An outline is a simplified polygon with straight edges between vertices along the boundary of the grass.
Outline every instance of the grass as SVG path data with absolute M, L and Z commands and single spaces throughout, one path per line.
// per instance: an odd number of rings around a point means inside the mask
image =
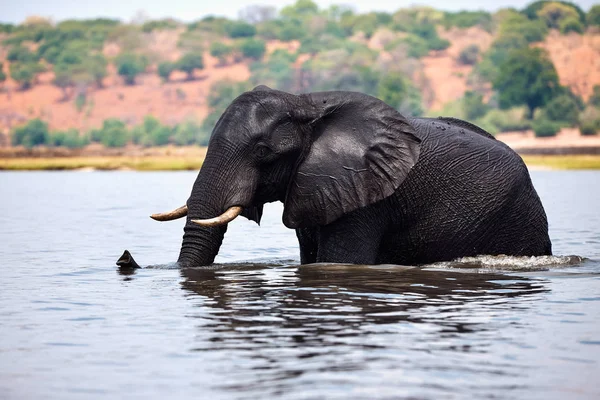
M 571 155 L 567 156 L 547 155 L 538 156 L 530 155 L 521 156 L 529 167 L 540 167 L 559 170 L 596 170 L 600 169 L 600 155 Z
M 130 156 L 97 156 L 75 157 L 44 157 L 0 158 L 0 170 L 73 170 L 82 169 L 115 170 L 160 171 L 197 170 L 202 166 L 203 156 L 198 154 L 190 155 L 163 155 L 141 156 L 134 157 Z M 529 167 L 533 167 L 563 170 L 592 169 L 600 169 L 600 155 L 554 156 L 528 156 L 523 156 L 524 161 Z
M 142 157 L 120 156 L 90 156 L 86 157 L 54 157 L 46 158 L 42 157 L 12 158 L 4 158 L 0 159 L 0 170 L 75 170 L 79 169 L 118 170 L 158 171 L 165 170 L 198 170 L 202 164 L 203 158 L 196 156 L 146 156 Z

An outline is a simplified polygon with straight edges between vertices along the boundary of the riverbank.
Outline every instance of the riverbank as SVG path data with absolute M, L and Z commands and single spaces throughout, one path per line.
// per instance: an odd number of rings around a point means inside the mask
M 204 158 L 203 154 L 130 156 L 124 155 L 99 156 L 49 157 L 26 157 L 0 158 L 0 170 L 126 170 L 149 171 L 159 171 L 198 170 L 201 166 Z M 536 169 L 570 170 L 585 169 L 600 169 L 600 155 L 571 155 L 567 156 L 557 155 L 522 155 L 523 159 L 529 168 Z

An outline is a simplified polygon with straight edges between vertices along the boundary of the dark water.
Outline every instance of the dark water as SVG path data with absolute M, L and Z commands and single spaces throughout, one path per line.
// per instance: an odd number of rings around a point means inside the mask
M 281 206 L 268 207 L 261 227 L 240 218 L 231 224 L 215 268 L 179 270 L 161 267 L 145 268 L 132 275 L 120 275 L 113 263 L 127 247 L 141 264 L 167 264 L 177 258 L 183 222 L 156 223 L 147 215 L 184 204 L 196 173 L 75 172 L 0 173 L 0 257 L 0 399 L 187 398 L 234 399 L 407 398 L 591 399 L 600 397 L 600 172 L 532 172 L 532 176 L 548 213 L 555 254 L 585 256 L 589 260 L 565 257 L 524 259 L 484 258 L 426 268 L 323 265 L 299 267 L 295 235 L 280 224 Z

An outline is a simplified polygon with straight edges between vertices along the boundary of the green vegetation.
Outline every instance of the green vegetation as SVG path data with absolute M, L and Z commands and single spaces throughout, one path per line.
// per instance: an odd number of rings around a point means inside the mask
M 17 82 L 22 90 L 25 90 L 31 87 L 35 78 L 37 73 L 41 72 L 43 69 L 40 64 L 36 63 L 11 63 L 9 69 L 11 78 Z
M 137 54 L 131 53 L 122 53 L 117 57 L 116 62 L 117 70 L 118 74 L 124 78 L 125 84 L 130 85 L 134 85 L 136 76 L 144 72 L 148 64 L 148 60 L 143 56 Z
M 585 135 L 594 135 L 600 132 L 600 108 L 589 105 L 585 109 L 579 116 L 581 134 Z
M 158 65 L 157 71 L 163 82 L 167 82 L 169 79 L 172 72 L 176 69 L 176 65 L 174 63 L 168 62 L 162 62 L 158 64 Z
M 558 76 L 552 63 L 545 52 L 541 48 L 528 48 L 512 51 L 500 66 L 499 73 L 493 83 L 493 88 L 499 92 L 499 103 L 501 108 L 507 108 L 523 104 L 529 108 L 528 118 L 533 119 L 535 108 L 542 107 L 552 99 L 558 92 L 559 87 Z
M 251 24 L 241 21 L 230 21 L 225 26 L 225 30 L 229 36 L 229 37 L 234 38 L 251 37 L 256 34 L 256 28 Z
M 221 42 L 213 42 L 210 47 L 210 54 L 215 57 L 219 60 L 219 66 L 223 66 L 227 64 L 227 59 L 233 52 L 233 46 L 230 46 Z
M 600 4 L 596 4 L 591 7 L 587 15 L 586 21 L 589 26 L 600 26 Z
M 597 84 L 593 86 L 593 92 L 589 99 L 589 104 L 598 107 L 600 107 L 600 84 Z
M 264 56 L 266 49 L 266 44 L 264 40 L 256 39 L 248 39 L 243 41 L 240 45 L 240 50 L 244 57 L 250 58 L 254 60 L 260 60 Z
M 175 70 L 184 72 L 188 81 L 205 68 L 204 51 L 218 59 L 218 67 L 245 61 L 251 71 L 247 82 L 216 82 L 210 89 L 208 97 L 209 114 L 204 121 L 189 120 L 174 126 L 164 125 L 151 115 L 134 124 L 108 118 L 101 127 L 90 132 L 62 131 L 39 135 L 44 130 L 40 121 L 24 130 L 13 132 L 13 140 L 29 147 L 38 145 L 80 147 L 90 142 L 101 143 L 108 147 L 121 147 L 129 143 L 144 146 L 206 144 L 217 120 L 230 102 L 242 92 L 260 84 L 295 93 L 324 90 L 360 91 L 380 98 L 406 115 L 421 115 L 432 102 L 431 84 L 424 73 L 423 57 L 444 51 L 450 44 L 444 31 L 477 26 L 493 34 L 494 40 L 487 50 L 475 44 L 465 47 L 457 57 L 460 64 L 473 66 L 468 82 L 469 91 L 437 114 L 464 118 L 493 133 L 533 129 L 538 136 L 550 136 L 563 127 L 579 127 L 585 135 L 597 134 L 599 126 L 600 85 L 596 85 L 586 108 L 581 99 L 559 84 L 557 73 L 549 57 L 537 44 L 545 39 L 550 30 L 581 33 L 589 26 L 600 26 L 600 6 L 594 5 L 587 14 L 576 5 L 567 1 L 535 1 L 522 10 L 503 9 L 493 13 L 482 11 L 446 12 L 423 6 L 404 7 L 392 13 L 382 12 L 359 13 L 349 6 L 339 5 L 321 8 L 312 0 L 299 0 L 279 10 L 269 6 L 246 6 L 237 20 L 219 17 L 207 17 L 186 25 L 171 18 L 127 24 L 112 19 L 70 20 L 55 23 L 42 17 L 20 25 L 0 24 L 8 65 L 7 75 L 0 64 L 0 84 L 10 76 L 24 91 L 43 81 L 37 76 L 46 70 L 54 73 L 54 85 L 62 90 L 64 101 L 70 101 L 84 119 L 90 114 L 94 91 L 102 89 L 109 70 L 116 70 L 125 85 L 134 85 L 140 74 L 151 70 L 167 83 Z M 180 58 L 172 63 L 154 46 L 159 33 L 177 36 Z M 282 49 L 267 53 L 267 40 L 296 41 L 301 45 L 283 42 Z M 173 90 L 179 100 L 194 96 L 192 91 L 179 87 Z
M 532 129 L 533 129 L 536 137 L 547 137 L 554 136 L 557 134 L 561 127 L 560 123 L 555 122 L 545 119 L 538 119 L 533 121 L 532 125 Z
M 461 51 L 459 56 L 459 60 L 462 64 L 469 65 L 473 65 L 477 63 L 479 57 L 480 51 L 479 46 L 475 45 L 470 45 Z
M 184 72 L 187 74 L 187 79 L 192 80 L 195 69 L 204 69 L 204 63 L 203 58 L 201 53 L 188 53 L 180 57 L 182 58 L 175 63 L 175 68 Z
M 49 132 L 47 123 L 39 119 L 34 119 L 29 121 L 26 125 L 16 128 L 12 135 L 12 145 L 22 145 L 29 148 L 39 145 L 47 144 L 49 140 Z

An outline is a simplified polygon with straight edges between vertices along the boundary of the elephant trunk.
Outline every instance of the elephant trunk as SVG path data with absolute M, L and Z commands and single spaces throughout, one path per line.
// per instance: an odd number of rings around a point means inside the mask
M 231 157 L 224 158 L 213 152 L 209 152 L 193 187 L 191 195 L 187 202 L 188 213 L 178 262 L 180 265 L 190 267 L 211 264 L 216 256 L 220 247 L 229 222 L 242 212 L 243 208 L 250 205 L 254 191 L 256 177 L 249 173 L 249 169 L 241 167 L 237 158 Z

